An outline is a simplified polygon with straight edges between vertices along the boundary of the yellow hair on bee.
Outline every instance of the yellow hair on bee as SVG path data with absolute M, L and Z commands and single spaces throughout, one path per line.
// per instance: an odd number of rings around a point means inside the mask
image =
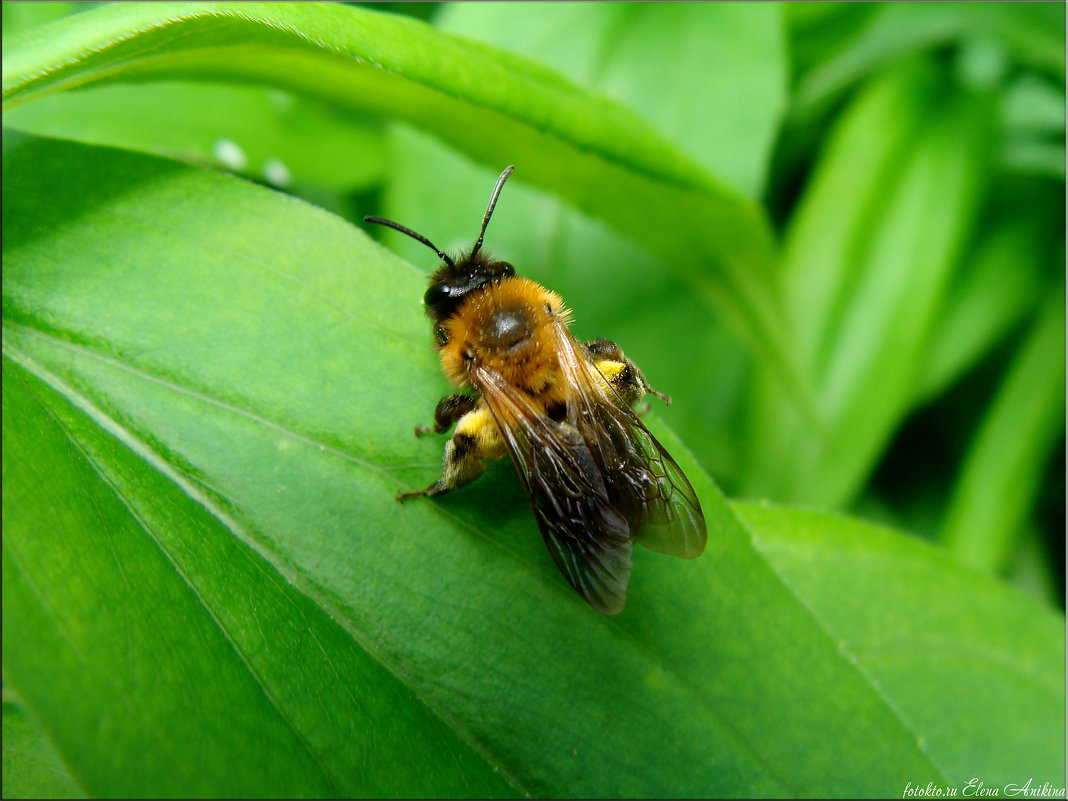
M 507 382 L 524 390 L 546 404 L 562 399 L 560 381 L 556 380 L 559 367 L 555 353 L 553 323 L 561 319 L 565 325 L 569 322 L 569 313 L 560 297 L 530 279 L 512 276 L 488 283 L 470 295 L 442 325 L 448 340 L 439 350 L 443 369 L 453 385 L 465 386 L 470 383 L 469 371 L 479 364 L 494 369 Z
M 622 372 L 625 367 L 624 363 L 619 361 L 608 359 L 596 360 L 595 365 L 606 382 L 611 383 Z

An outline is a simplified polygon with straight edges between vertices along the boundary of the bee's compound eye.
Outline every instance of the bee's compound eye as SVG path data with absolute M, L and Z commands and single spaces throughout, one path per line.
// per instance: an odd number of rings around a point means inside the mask
M 515 276 L 515 269 L 513 265 L 507 262 L 500 262 L 500 274 L 503 276 Z
M 435 328 L 434 334 L 437 341 L 440 345 L 446 345 L 449 341 L 449 336 L 444 327 L 439 326 Z
M 428 307 L 432 307 L 440 303 L 449 298 L 450 294 L 448 285 L 439 282 L 430 285 L 424 295 L 423 302 Z

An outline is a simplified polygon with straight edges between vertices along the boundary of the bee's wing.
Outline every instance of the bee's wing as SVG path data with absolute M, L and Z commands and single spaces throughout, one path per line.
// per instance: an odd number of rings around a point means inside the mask
M 611 504 L 607 487 L 597 462 L 577 428 L 566 421 L 556 422 L 539 413 L 522 392 L 507 382 L 494 370 L 481 365 L 474 372 L 474 384 L 482 393 L 497 423 L 523 484 L 546 544 L 555 563 L 577 592 L 599 611 L 614 615 L 623 608 L 631 567 L 632 538 L 628 522 Z
M 695 558 L 704 551 L 707 537 L 704 517 L 694 490 L 679 466 L 599 372 L 589 356 L 575 341 L 561 321 L 555 323 L 558 357 L 565 382 L 573 388 L 567 418 L 573 421 L 608 483 L 610 503 L 626 517 L 633 533 L 642 545 L 654 551 L 684 558 Z

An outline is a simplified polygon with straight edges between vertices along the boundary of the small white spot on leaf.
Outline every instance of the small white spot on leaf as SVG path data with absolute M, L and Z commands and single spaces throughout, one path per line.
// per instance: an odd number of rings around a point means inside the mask
M 244 170 L 247 166 L 248 160 L 243 150 L 234 141 L 227 139 L 218 139 L 213 146 L 213 153 L 220 162 L 229 169 L 237 171 Z
M 285 165 L 280 161 L 276 159 L 269 159 L 264 163 L 263 170 L 263 174 L 266 180 L 273 185 L 283 187 L 289 185 L 292 179 L 291 173 Z

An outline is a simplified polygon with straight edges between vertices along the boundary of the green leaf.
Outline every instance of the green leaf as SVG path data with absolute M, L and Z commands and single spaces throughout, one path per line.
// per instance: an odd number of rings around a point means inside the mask
M 205 500 L 202 489 L 122 439 L 118 425 L 93 409 L 80 408 L 9 360 L 4 365 L 4 666 L 83 785 L 97 796 L 192 795 L 229 796 L 499 794 L 509 789 L 466 744 L 447 731 L 410 690 L 384 669 L 318 606 L 299 594 L 226 529 L 241 525 Z M 377 747 L 395 755 L 393 760 L 366 759 Z M 411 771 L 396 769 L 400 751 Z M 7 452 L 35 457 L 8 459 Z
M 57 758 L 55 752 L 29 719 L 24 710 L 5 683 L 2 712 L 3 742 L 3 780 L 2 793 L 4 798 L 82 798 L 84 795 Z
M 921 60 L 884 74 L 871 84 L 838 119 L 786 232 L 781 266 L 791 323 L 805 369 L 818 371 L 821 354 L 827 351 L 835 319 L 847 305 L 848 293 L 858 279 L 857 256 L 885 208 L 887 187 L 892 184 L 913 149 L 923 121 L 934 102 L 935 75 L 931 63 Z
M 776 369 L 784 383 L 803 404 L 808 398 L 778 323 L 781 316 L 771 284 L 772 238 L 762 212 L 708 173 L 636 115 L 606 99 L 578 89 L 557 74 L 535 64 L 477 44 L 438 33 L 415 20 L 336 5 L 223 3 L 184 4 L 115 4 L 31 30 L 5 51 L 3 89 L 5 110 L 55 91 L 115 81 L 210 79 L 216 81 L 265 82 L 345 108 L 390 117 L 418 126 L 485 165 L 522 164 L 522 181 L 551 192 L 634 239 L 693 279 L 700 294 L 720 308 Z
M 9 41 L 26 31 L 54 20 L 76 13 L 81 13 L 101 4 L 94 2 L 71 2 L 61 1 L 45 3 L 10 0 L 2 4 L 2 31 L 5 50 Z
M 915 386 L 948 282 L 971 232 L 982 194 L 988 160 L 988 108 L 982 100 L 953 99 L 921 134 L 886 202 L 886 212 L 858 257 L 858 282 L 844 306 L 823 361 L 819 383 L 819 403 L 830 421 L 826 441 L 814 450 L 804 446 L 793 497 L 836 504 L 853 496 L 915 397 Z
M 1041 473 L 1055 445 L 1063 440 L 1065 397 L 1065 299 L 1063 286 L 1050 294 L 1005 377 L 971 447 L 949 505 L 940 538 L 962 562 L 995 572 L 1006 568 L 1020 530 L 1040 487 Z
M 774 4 L 670 4 L 584 3 L 538 6 L 522 3 L 462 4 L 448 4 L 435 22 L 444 31 L 478 40 L 540 62 L 559 71 L 580 86 L 600 92 L 630 108 L 715 175 L 749 197 L 758 197 L 764 184 L 771 146 L 786 102 L 787 65 L 781 7 Z
M 916 137 L 931 100 L 934 77 L 931 65 L 920 60 L 884 74 L 872 82 L 839 117 L 785 232 L 780 270 L 792 339 L 803 370 L 813 378 L 819 375 L 820 354 L 828 350 L 835 318 L 847 307 L 848 294 L 860 273 L 859 255 L 884 209 L 886 187 L 894 181 Z M 806 425 L 784 401 L 773 376 L 764 367 L 757 371 L 753 385 L 748 430 L 750 459 L 743 488 L 745 494 L 792 498 L 790 483 L 798 462 L 795 451 L 801 438 L 819 439 L 824 433 Z
M 1007 579 L 1016 587 L 1054 609 L 1060 607 L 1064 594 L 1059 585 L 1059 578 L 1046 552 L 1047 548 L 1043 534 L 1033 522 L 1025 525 L 1011 562 L 1007 571 Z
M 435 502 L 396 504 L 396 489 L 423 485 L 439 471 L 441 444 L 409 436 L 444 390 L 418 304 L 425 278 L 345 223 L 306 204 L 215 172 L 140 155 L 55 141 L 28 140 L 6 148 L 4 163 L 4 661 L 6 676 L 76 779 L 91 795 L 471 795 L 606 796 L 897 795 L 908 783 L 962 783 L 978 772 L 1001 777 L 1017 765 L 1054 780 L 1063 770 L 1063 619 L 895 534 L 873 539 L 868 530 L 783 512 L 801 534 L 789 541 L 835 566 L 816 582 L 797 558 L 769 559 L 760 520 L 745 526 L 681 445 L 655 418 L 649 422 L 693 480 L 710 526 L 709 552 L 693 563 L 637 552 L 628 608 L 616 618 L 599 615 L 576 597 L 548 558 L 511 469 L 499 464 L 475 485 Z M 1014 727 L 957 728 L 958 713 L 977 695 L 998 700 Z M 974 657 L 995 654 L 1000 673 L 957 658 L 945 663 L 926 637 L 972 645 Z M 893 653 L 871 648 L 872 621 L 895 624 Z M 976 607 L 997 625 L 979 625 Z
M 1045 138 L 1036 138 L 1028 136 L 1018 136 L 1006 141 L 999 158 L 1005 170 L 1022 174 L 1046 177 L 1063 182 L 1065 178 L 1065 147 L 1063 141 L 1051 141 Z
M 979 573 L 955 565 L 949 555 L 919 540 L 903 538 L 889 530 L 826 513 L 735 503 L 733 507 L 754 533 L 754 543 L 850 659 L 892 701 L 904 725 L 916 735 L 922 748 L 958 788 L 957 797 L 970 779 L 979 778 L 987 788 L 1048 782 L 1059 789 L 1065 767 L 1064 698 L 1064 644 L 1063 618 L 1010 588 L 990 582 Z
M 1001 42 L 1011 49 L 1014 60 L 1063 78 L 1065 67 L 1065 16 L 1056 5 L 1041 3 L 966 3 L 903 4 L 893 3 L 879 4 L 866 19 L 855 36 L 842 39 L 839 51 L 818 61 L 799 78 L 793 116 L 807 119 L 823 111 L 849 87 L 887 65 L 917 51 L 937 47 L 972 36 Z
M 783 266 L 789 306 L 794 312 L 803 365 L 814 373 L 819 413 L 826 424 L 822 431 L 804 424 L 765 387 L 759 388 L 753 450 L 756 455 L 748 491 L 840 507 L 853 498 L 916 397 L 916 387 L 946 290 L 975 222 L 989 168 L 991 103 L 988 97 L 952 92 L 922 61 L 882 77 L 844 115 L 801 205 L 788 233 Z
M 1017 78 L 1006 90 L 1001 110 L 1004 124 L 1008 131 L 1014 133 L 1018 132 L 1036 134 L 1060 134 L 1062 138 L 1065 132 L 1065 91 L 1063 86 L 1058 86 L 1036 75 L 1028 73 Z
M 303 184 L 351 189 L 365 188 L 381 179 L 385 155 L 380 132 L 354 115 L 338 115 L 319 102 L 307 100 L 277 89 L 178 82 L 160 82 L 150 85 L 111 85 L 49 95 L 4 113 L 4 126 L 39 135 L 67 138 L 86 143 L 116 146 L 214 165 L 282 187 Z
M 938 316 L 936 333 L 932 334 L 930 348 L 925 357 L 925 365 L 920 371 L 919 402 L 933 398 L 972 366 L 1019 323 L 1035 307 L 1042 285 L 1042 273 L 1044 251 L 1041 231 L 1028 220 L 1005 219 L 1002 223 L 983 233 L 962 262 L 963 269 L 946 295 L 943 309 Z

